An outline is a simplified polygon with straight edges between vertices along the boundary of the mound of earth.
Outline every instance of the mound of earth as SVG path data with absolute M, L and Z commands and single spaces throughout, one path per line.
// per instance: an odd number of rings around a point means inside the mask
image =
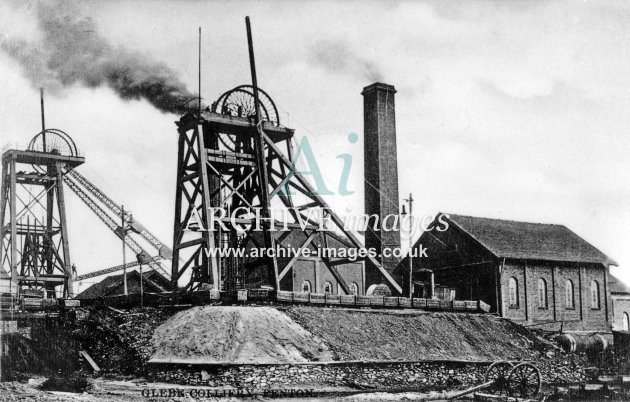
M 526 329 L 507 320 L 488 315 L 461 313 L 342 309 L 291 306 L 282 309 L 286 314 L 303 327 L 326 343 L 335 354 L 337 359 L 344 361 L 353 360 L 404 360 L 408 361 L 427 360 L 450 360 L 483 361 L 537 359 L 549 345 Z
M 332 354 L 324 343 L 295 322 L 281 311 L 270 307 L 208 306 L 200 306 L 183 311 L 173 316 L 156 329 L 151 340 L 156 352 L 149 362 L 199 363 L 210 364 L 234 363 L 241 364 L 262 363 L 266 364 L 317 361 L 332 361 Z

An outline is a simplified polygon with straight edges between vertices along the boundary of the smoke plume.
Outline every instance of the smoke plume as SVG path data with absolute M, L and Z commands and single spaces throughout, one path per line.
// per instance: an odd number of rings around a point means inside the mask
M 145 99 L 161 111 L 168 112 L 176 112 L 195 95 L 188 91 L 175 72 L 163 63 L 158 62 L 140 53 L 112 45 L 98 33 L 96 25 L 90 18 L 81 16 L 76 9 L 64 2 L 46 3 L 39 3 L 36 10 L 38 25 L 41 34 L 37 40 L 0 37 L 0 50 L 6 53 L 23 67 L 24 75 L 37 87 L 42 86 L 53 92 L 75 85 L 80 85 L 92 88 L 106 86 L 112 89 L 123 99 Z
M 346 73 L 354 76 L 361 75 L 371 82 L 383 81 L 383 74 L 377 64 L 359 55 L 348 45 L 346 41 L 337 39 L 316 41 L 311 47 L 310 58 L 312 62 L 321 66 L 331 72 L 338 73 Z

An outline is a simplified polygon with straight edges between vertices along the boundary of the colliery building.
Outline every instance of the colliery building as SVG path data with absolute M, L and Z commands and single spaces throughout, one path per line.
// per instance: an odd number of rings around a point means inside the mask
M 321 294 L 371 296 L 389 289 L 385 294 L 408 296 L 411 287 L 416 298 L 482 301 L 490 305 L 491 311 L 521 324 L 554 331 L 579 331 L 611 333 L 613 317 L 608 269 L 616 263 L 565 226 L 482 218 L 452 214 L 438 214 L 432 227 L 442 226 L 442 219 L 449 224 L 447 230 L 424 231 L 414 248 L 426 247 L 428 257 L 414 257 L 412 275 L 409 275 L 409 260 L 393 257 L 369 259 L 361 261 L 317 255 L 316 251 L 328 248 L 359 248 L 359 241 L 352 236 L 319 231 L 314 227 L 300 228 L 293 222 L 290 231 L 250 232 L 244 239 L 228 233 L 220 240 L 206 234 L 201 239 L 185 240 L 182 234 L 184 212 L 201 203 L 193 195 L 201 194 L 200 183 L 180 182 L 177 188 L 185 192 L 185 185 L 195 185 L 189 205 L 179 200 L 175 228 L 180 244 L 174 244 L 175 250 L 201 246 L 216 240 L 249 250 L 272 243 L 281 248 L 307 248 L 314 252 L 312 256 L 284 255 L 273 261 L 278 273 L 271 272 L 268 260 L 246 256 L 241 260 L 222 258 L 211 271 L 211 261 L 197 249 L 180 268 L 178 250 L 173 257 L 172 285 L 189 268 L 193 271 L 191 282 L 206 284 L 217 290 L 222 283 L 242 289 L 274 288 L 278 290 Z M 363 89 L 364 119 L 364 171 L 365 215 L 378 217 L 381 223 L 386 216 L 401 215 L 398 180 L 395 110 L 395 87 L 382 83 L 375 83 Z M 215 112 L 203 111 L 208 124 L 197 127 L 194 119 L 184 116 L 180 122 L 180 134 L 193 133 L 190 140 L 207 137 L 208 144 L 219 137 L 251 152 L 252 122 L 240 112 L 231 116 L 219 102 L 213 106 Z M 256 172 L 251 153 L 219 152 L 210 147 L 209 160 L 215 176 L 208 173 L 209 199 L 222 191 L 218 179 L 225 176 L 236 183 L 243 179 L 248 193 L 242 197 L 243 205 L 257 199 L 256 187 L 240 176 L 234 176 L 234 166 L 247 170 L 241 176 L 249 177 Z M 381 252 L 401 246 L 400 231 L 383 231 L 376 228 L 365 232 L 364 246 Z M 282 158 L 276 144 L 289 141 L 293 132 L 269 117 L 265 127 L 272 136 L 266 139 L 274 152 L 269 160 L 289 164 Z M 277 175 L 287 166 L 274 167 L 270 164 L 269 182 L 275 186 L 287 179 Z M 305 210 L 314 206 L 325 206 L 318 197 L 298 207 Z M 197 165 L 190 161 L 182 160 L 179 168 L 193 171 Z M 242 85 L 222 95 L 220 100 L 247 89 Z M 302 182 L 291 184 L 304 193 L 307 186 Z M 195 136 L 199 127 L 208 131 L 203 135 Z M 222 272 L 236 272 L 235 280 Z M 276 110 L 269 97 L 268 110 Z M 197 172 L 179 178 L 194 178 Z M 191 155 L 181 150 L 180 155 Z
M 563 225 L 531 223 L 448 214 L 442 214 L 450 227 L 445 231 L 432 230 L 422 234 L 415 247 L 421 244 L 429 250 L 428 257 L 414 259 L 414 264 L 419 270 L 413 275 L 419 278 L 431 271 L 437 283 L 446 284 L 456 290 L 457 297 L 483 300 L 502 316 L 524 325 L 534 326 L 549 330 L 610 332 L 613 318 L 608 277 L 609 266 L 617 263 Z
M 408 292 L 410 286 L 414 286 L 414 296 L 466 300 L 481 300 L 490 305 L 493 311 L 516 322 L 549 330 L 610 332 L 613 316 L 608 279 L 609 265 L 618 265 L 596 248 L 564 226 L 482 218 L 452 214 L 438 214 L 431 227 L 439 227 L 438 220 L 443 219 L 449 223 L 449 229 L 425 231 L 415 245 L 426 247 L 428 257 L 415 257 L 413 261 L 412 285 L 409 284 L 409 258 L 400 262 L 394 258 L 380 260 L 383 266 Z M 394 97 L 396 92 L 393 86 L 377 83 L 363 89 L 364 100 L 365 214 L 378 215 L 380 219 L 391 214 L 401 214 L 399 199 Z M 376 231 L 366 232 L 365 244 L 378 250 L 400 246 L 400 233 L 396 231 Z M 383 283 L 377 270 L 370 269 L 368 260 L 366 284 Z
M 283 255 L 278 257 L 278 264 L 282 269 L 279 274 L 280 280 L 280 289 L 286 291 L 326 294 L 345 294 L 337 280 L 326 265 L 327 262 L 347 284 L 351 293 L 355 295 L 365 295 L 366 290 L 365 265 L 364 261 L 351 261 L 338 259 L 334 261 L 330 258 L 317 255 L 317 251 L 326 248 L 338 251 L 344 248 L 349 249 L 354 247 L 346 239 L 332 232 L 317 232 L 312 237 L 295 228 L 288 231 L 280 231 L 274 232 L 275 243 L 279 247 L 295 250 L 298 244 L 312 251 L 312 256 L 296 255 Z M 256 259 L 246 257 L 244 263 L 247 274 L 242 288 L 255 288 L 266 282 L 265 266 L 257 264 Z M 244 248 L 251 250 L 263 244 L 262 233 L 258 232 L 253 232 Z
M 630 288 L 618 279 L 611 275 L 610 279 L 611 301 L 613 313 L 613 322 L 612 326 L 614 331 L 622 331 L 630 335 Z

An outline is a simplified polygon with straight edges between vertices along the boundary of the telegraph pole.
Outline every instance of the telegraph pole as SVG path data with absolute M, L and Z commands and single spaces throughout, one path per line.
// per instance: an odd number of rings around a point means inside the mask
M 409 283 L 409 297 L 412 298 L 413 296 L 413 236 L 413 200 L 412 193 L 410 193 L 408 198 L 403 200 L 408 203 L 409 207 L 410 228 L 409 243 L 409 275 L 408 279 Z
M 140 279 L 140 300 L 141 308 L 145 307 L 144 306 L 143 297 L 144 296 L 143 291 L 143 270 L 142 266 L 143 266 L 142 262 L 138 259 L 140 263 L 139 267 Z
M 128 295 L 127 271 L 126 260 L 126 251 L 125 238 L 126 234 L 125 225 L 125 215 L 124 204 L 121 208 L 121 220 L 122 240 L 122 244 L 123 266 L 123 277 L 124 295 Z

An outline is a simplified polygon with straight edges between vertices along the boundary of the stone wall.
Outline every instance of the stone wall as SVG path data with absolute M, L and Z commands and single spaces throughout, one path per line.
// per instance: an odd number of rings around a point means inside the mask
M 347 387 L 362 389 L 414 389 L 424 391 L 442 391 L 446 389 L 462 389 L 481 384 L 485 381 L 485 374 L 491 362 L 475 362 L 437 360 L 418 362 L 347 362 L 270 365 L 217 365 L 149 364 L 145 375 L 151 381 L 155 381 L 203 387 L 233 387 L 239 389 L 274 389 L 309 388 L 314 386 Z M 544 384 L 562 384 L 584 382 L 588 379 L 585 369 L 587 362 L 586 357 L 583 353 L 571 354 L 548 352 L 545 356 L 529 361 L 539 369 Z M 512 361 L 515 365 L 520 362 Z
M 219 387 L 231 386 L 238 388 L 258 389 L 271 388 L 285 388 L 299 386 L 321 385 L 366 388 L 401 388 L 418 387 L 429 390 L 439 390 L 461 386 L 466 387 L 480 384 L 483 380 L 488 363 L 460 362 L 376 363 L 347 363 L 286 365 L 203 366 L 199 365 L 178 366 L 158 364 L 149 365 L 147 376 L 150 380 L 198 386 Z

